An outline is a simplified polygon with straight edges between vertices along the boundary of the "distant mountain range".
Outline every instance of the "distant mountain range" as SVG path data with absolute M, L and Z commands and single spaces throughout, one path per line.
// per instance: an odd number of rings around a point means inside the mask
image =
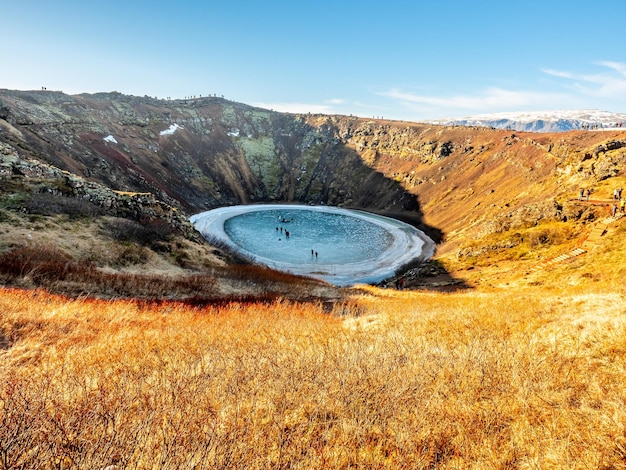
M 573 130 L 603 130 L 619 128 L 626 129 L 626 114 L 595 110 L 563 110 L 559 111 L 525 112 L 484 114 L 460 118 L 446 118 L 428 121 L 429 123 L 452 126 L 476 126 L 519 131 L 538 132 L 561 132 Z

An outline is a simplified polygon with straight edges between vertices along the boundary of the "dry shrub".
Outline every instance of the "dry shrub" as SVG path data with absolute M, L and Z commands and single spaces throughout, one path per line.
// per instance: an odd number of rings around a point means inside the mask
M 160 219 L 146 219 L 138 221 L 124 218 L 110 218 L 104 226 L 104 230 L 116 241 L 137 243 L 143 246 L 155 246 L 162 242 L 169 241 L 174 236 L 180 233 L 166 220 Z
M 129 469 L 164 468 L 623 468 L 626 414 L 622 364 L 626 358 L 626 327 L 620 311 L 609 310 L 597 318 L 593 316 L 594 301 L 615 307 L 618 296 L 574 298 L 567 305 L 564 294 L 549 298 L 531 293 L 483 294 L 399 294 L 383 299 L 355 300 L 340 312 L 345 315 L 352 307 L 358 316 L 338 318 L 324 314 L 321 306 L 280 301 L 255 304 L 233 303 L 200 307 L 164 302 L 70 300 L 37 292 L 3 290 L 0 296 L 0 329 L 16 340 L 0 354 L 0 458 L 0 468 L 58 468 L 100 468 L 113 463 Z
M 548 245 L 558 245 L 567 242 L 573 238 L 573 229 L 571 225 L 564 223 L 556 223 L 541 226 L 529 230 L 526 236 L 527 241 L 531 248 Z
M 110 272 L 104 272 L 90 262 L 76 261 L 58 248 L 33 244 L 24 246 L 18 246 L 0 255 L 0 273 L 8 283 L 46 288 L 76 294 L 82 294 L 86 292 L 97 292 L 99 296 L 109 297 L 168 298 L 191 298 L 198 302 L 215 296 L 215 277 L 200 274 L 183 276 L 172 276 Z
M 150 259 L 153 254 L 149 249 L 144 246 L 133 244 L 123 244 L 115 247 L 112 251 L 113 255 L 110 261 L 113 266 L 118 267 L 125 267 L 146 264 Z
M 104 214 L 104 210 L 90 201 L 80 197 L 72 197 L 44 192 L 33 193 L 26 205 L 27 211 L 32 214 L 45 215 L 63 214 L 71 218 L 92 217 Z
M 248 281 L 266 284 L 278 283 L 301 284 L 305 282 L 305 278 L 304 278 L 287 273 L 271 269 L 263 266 L 246 264 L 237 264 L 226 267 L 223 271 L 226 278 L 235 279 L 244 279 Z
M 0 272 L 7 274 L 12 278 L 25 277 L 26 276 L 37 279 L 49 277 L 53 277 L 64 280 L 74 267 L 71 257 L 56 247 L 50 247 L 42 245 L 34 244 L 33 245 L 19 246 L 12 249 L 0 255 Z

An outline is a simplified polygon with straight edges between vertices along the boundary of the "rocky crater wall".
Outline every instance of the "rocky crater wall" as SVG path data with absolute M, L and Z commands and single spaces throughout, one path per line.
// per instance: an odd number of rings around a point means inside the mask
M 4 90 L 0 92 L 0 140 L 12 145 L 22 157 L 37 158 L 87 179 L 97 181 L 116 190 L 153 193 L 157 198 L 191 213 L 226 205 L 263 202 L 292 202 L 346 206 L 381 211 L 404 212 L 419 215 L 417 200 L 398 183 L 365 164 L 356 150 L 346 145 L 335 127 L 311 125 L 305 117 L 272 112 L 213 97 L 168 101 L 126 96 L 117 93 L 71 96 L 53 92 L 12 92 Z
M 257 108 L 212 96 L 186 100 L 162 100 L 111 93 L 72 96 L 48 91 L 23 92 L 0 90 L 0 141 L 13 147 L 21 159 L 38 159 L 90 181 L 121 192 L 152 193 L 156 199 L 189 214 L 234 204 L 288 202 L 323 204 L 363 209 L 390 215 L 418 226 L 437 241 L 447 239 L 449 245 L 497 231 L 519 215 L 539 213 L 540 221 L 561 217 L 551 208 L 560 207 L 582 187 L 599 187 L 600 182 L 623 175 L 626 162 L 626 132 L 577 131 L 554 134 L 536 134 L 484 128 L 390 121 L 343 116 L 285 114 Z

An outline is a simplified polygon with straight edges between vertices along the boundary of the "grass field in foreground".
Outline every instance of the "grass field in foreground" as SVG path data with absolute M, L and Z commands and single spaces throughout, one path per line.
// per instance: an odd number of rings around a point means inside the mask
M 0 468 L 100 468 L 113 464 L 125 469 L 238 468 L 382 468 L 401 469 L 438 468 L 626 468 L 626 299 L 622 293 L 585 293 L 542 291 L 440 294 L 372 291 L 325 314 L 322 306 L 278 301 L 267 304 L 226 304 L 203 308 L 168 302 L 70 300 L 40 291 L 0 289 Z

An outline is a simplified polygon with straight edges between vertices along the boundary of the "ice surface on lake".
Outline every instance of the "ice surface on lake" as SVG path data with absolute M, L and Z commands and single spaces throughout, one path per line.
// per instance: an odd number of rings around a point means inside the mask
M 324 206 L 274 205 L 268 204 L 226 207 L 194 215 L 190 220 L 201 233 L 210 241 L 222 243 L 250 260 L 279 270 L 323 279 L 338 285 L 349 285 L 357 283 L 375 283 L 392 276 L 397 268 L 416 259 L 424 260 L 434 255 L 434 243 L 424 233 L 412 226 L 396 220 L 361 211 L 356 211 Z
M 250 212 L 225 220 L 224 229 L 229 238 L 241 248 L 258 256 L 279 262 L 298 263 L 349 263 L 377 257 L 387 249 L 394 237 L 383 227 L 367 220 L 339 213 L 332 213 L 302 209 L 277 209 Z

